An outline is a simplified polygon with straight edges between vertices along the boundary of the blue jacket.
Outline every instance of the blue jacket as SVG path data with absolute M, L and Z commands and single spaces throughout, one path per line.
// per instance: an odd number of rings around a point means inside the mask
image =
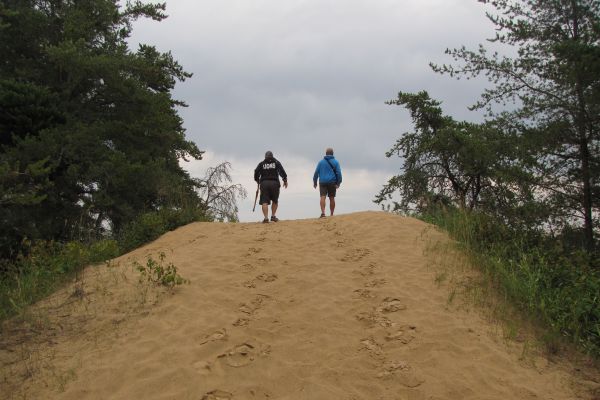
M 317 178 L 321 184 L 334 183 L 341 184 L 342 180 L 342 175 L 341 168 L 339 162 L 335 159 L 333 155 L 326 155 L 317 165 L 313 178 L 313 183 L 317 185 Z M 333 166 L 337 174 L 337 180 L 332 168 L 329 164 L 329 163 Z M 328 164 L 326 160 L 330 160 Z

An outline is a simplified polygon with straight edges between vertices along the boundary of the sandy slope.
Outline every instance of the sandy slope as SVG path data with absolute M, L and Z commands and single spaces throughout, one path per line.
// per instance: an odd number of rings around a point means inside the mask
M 438 233 L 423 234 L 426 224 L 416 220 L 382 213 L 365 212 L 320 220 L 282 221 L 276 224 L 220 224 L 198 223 L 183 227 L 120 259 L 117 268 L 93 267 L 86 272 L 82 296 L 73 296 L 72 286 L 45 302 L 47 312 L 51 334 L 27 339 L 23 344 L 7 341 L 0 354 L 4 375 L 3 392 L 30 399 L 303 399 L 576 399 L 582 396 L 568 366 L 543 361 L 520 360 L 521 348 L 490 333 L 489 324 L 476 314 L 447 308 L 448 292 L 434 283 L 435 274 L 423 252 L 426 238 Z M 163 251 L 191 283 L 159 298 L 156 305 L 142 305 L 143 293 L 135 284 L 136 273 L 131 271 L 130 260 Z M 10 384 L 16 373 L 26 378 L 17 386 Z M 25 369 L 16 354 L 30 357 Z M 151 291 L 145 301 L 155 300 Z

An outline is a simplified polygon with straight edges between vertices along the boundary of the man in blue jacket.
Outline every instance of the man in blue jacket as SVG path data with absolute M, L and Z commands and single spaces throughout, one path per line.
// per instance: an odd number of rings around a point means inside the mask
M 335 202 L 336 190 L 340 187 L 342 180 L 342 176 L 340 164 L 334 157 L 333 148 L 327 148 L 325 157 L 318 162 L 313 178 L 314 189 L 317 189 L 317 180 L 319 181 L 321 216 L 321 218 L 325 218 L 325 213 L 326 197 L 329 197 L 330 203 L 330 213 L 332 217 L 335 209 Z

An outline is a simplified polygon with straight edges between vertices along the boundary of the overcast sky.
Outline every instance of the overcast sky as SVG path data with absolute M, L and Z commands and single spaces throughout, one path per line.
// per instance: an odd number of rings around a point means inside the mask
M 278 216 L 284 220 L 319 216 L 318 195 L 311 185 L 314 168 L 328 146 L 333 147 L 342 167 L 344 182 L 338 194 L 337 212 L 344 213 L 379 208 L 371 201 L 387 179 L 398 171 L 400 159 L 385 158 L 385 153 L 403 132 L 412 129 L 408 113 L 400 107 L 383 104 L 400 92 L 428 91 L 432 97 L 443 101 L 444 112 L 458 119 L 480 120 L 481 116 L 466 110 L 477 99 L 486 83 L 482 81 L 459 81 L 433 73 L 427 64 L 452 62 L 443 50 L 464 45 L 473 48 L 494 35 L 493 27 L 485 16 L 486 8 L 475 0 L 171 0 L 166 2 L 168 18 L 161 22 L 139 21 L 135 24 L 131 45 L 134 50 L 139 42 L 154 45 L 161 51 L 169 51 L 194 76 L 176 87 L 174 97 L 187 103 L 190 107 L 180 110 L 189 139 L 207 152 L 204 160 L 184 165 L 195 176 L 202 176 L 205 169 L 224 160 L 232 162 L 235 181 L 247 187 L 250 196 L 239 204 L 241 221 L 259 221 L 263 215 L 251 212 L 255 188 L 252 178 L 253 170 L 269 149 L 288 171 L 290 188 L 282 191 Z

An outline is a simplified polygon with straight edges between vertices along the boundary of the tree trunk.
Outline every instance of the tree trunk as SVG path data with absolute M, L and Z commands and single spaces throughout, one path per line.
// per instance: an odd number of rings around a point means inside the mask
M 580 148 L 581 168 L 583 184 L 582 203 L 584 211 L 584 232 L 586 245 L 586 249 L 589 253 L 593 253 L 595 247 L 594 238 L 592 212 L 592 189 L 590 172 L 589 161 L 590 157 L 589 152 L 588 145 L 585 134 L 581 141 Z
M 575 86 L 578 106 L 577 117 L 575 121 L 576 127 L 579 137 L 579 153 L 581 165 L 582 192 L 582 203 L 584 215 L 584 230 L 585 244 L 587 252 L 591 254 L 594 250 L 595 245 L 594 240 L 592 209 L 592 190 L 590 166 L 590 158 L 588 138 L 586 127 L 589 120 L 586 108 L 586 102 L 584 94 L 583 83 L 580 73 L 576 67 L 577 75 Z M 571 0 L 573 28 L 573 38 L 576 42 L 580 42 L 579 31 L 579 17 L 577 1 Z

